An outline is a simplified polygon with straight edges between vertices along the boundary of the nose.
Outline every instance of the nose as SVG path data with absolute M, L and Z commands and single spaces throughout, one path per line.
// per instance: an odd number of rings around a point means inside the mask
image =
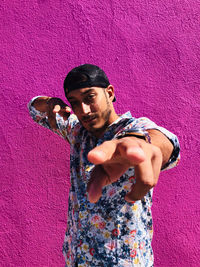
M 85 114 L 89 114 L 91 111 L 90 106 L 84 103 L 82 103 L 82 113 Z

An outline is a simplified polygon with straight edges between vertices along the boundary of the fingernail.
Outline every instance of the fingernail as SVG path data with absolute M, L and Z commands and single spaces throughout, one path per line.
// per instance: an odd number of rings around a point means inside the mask
M 60 111 L 60 106 L 59 105 L 55 105 L 54 110 L 53 108 L 53 112 L 57 113 L 58 112 Z

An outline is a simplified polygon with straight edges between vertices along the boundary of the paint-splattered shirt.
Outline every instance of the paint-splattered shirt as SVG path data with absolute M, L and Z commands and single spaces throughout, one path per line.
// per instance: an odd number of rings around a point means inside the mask
M 153 254 L 151 245 L 153 229 L 152 228 L 152 217 L 151 210 L 153 189 L 141 200 L 131 203 L 127 203 L 124 198 L 133 183 L 135 183 L 134 168 L 130 168 L 118 181 L 103 188 L 102 196 L 98 202 L 94 204 L 90 203 L 87 196 L 86 189 L 89 178 L 94 165 L 88 161 L 87 155 L 90 150 L 104 142 L 118 137 L 128 131 L 146 133 L 146 129 L 157 129 L 167 136 L 174 146 L 174 150 L 170 159 L 164 169 L 173 168 L 177 163 L 179 159 L 179 144 L 176 136 L 165 129 L 156 125 L 156 124 L 147 118 L 133 118 L 129 112 L 127 112 L 110 125 L 105 132 L 103 138 L 97 139 L 80 124 L 76 116 L 72 114 L 65 122 L 61 116 L 56 115 L 57 127 L 56 133 L 68 141 L 71 147 L 70 160 L 71 187 L 69 192 L 67 228 L 64 241 L 63 250 L 66 262 L 66 266 L 72 267 L 77 266 L 81 267 L 85 266 L 95 267 L 99 266 L 106 267 L 126 267 L 139 266 L 146 267 L 153 266 Z M 35 109 L 31 104 L 35 97 L 29 104 L 29 108 L 31 116 L 39 124 L 51 130 L 46 113 L 42 113 Z

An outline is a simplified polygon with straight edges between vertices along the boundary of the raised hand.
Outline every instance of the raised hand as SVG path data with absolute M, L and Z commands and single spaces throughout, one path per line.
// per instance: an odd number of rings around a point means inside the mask
M 88 160 L 96 165 L 91 175 L 87 190 L 90 202 L 94 203 L 98 201 L 102 194 L 102 189 L 103 187 L 116 181 L 131 167 L 135 168 L 136 183 L 132 187 L 131 191 L 124 198 L 129 202 L 137 200 L 142 199 L 153 186 L 157 183 L 159 176 L 162 163 L 162 154 L 159 148 L 142 140 L 138 139 L 134 137 L 125 137 L 121 139 L 116 139 L 109 141 L 104 142 L 103 144 L 95 148 L 88 153 Z
M 47 113 L 48 119 L 50 126 L 54 129 L 56 129 L 56 113 L 57 113 L 61 116 L 62 116 L 65 121 L 69 116 L 71 111 L 71 108 L 64 103 L 60 98 L 55 98 L 51 97 L 53 98 L 49 98 L 46 103 L 47 105 Z

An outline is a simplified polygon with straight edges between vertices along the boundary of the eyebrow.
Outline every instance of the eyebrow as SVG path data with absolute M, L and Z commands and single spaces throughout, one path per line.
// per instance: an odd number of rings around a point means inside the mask
M 87 95 L 85 94 L 92 92 L 90 91 L 95 91 L 93 90 L 95 89 L 91 88 L 86 91 L 80 94 L 83 95 Z
M 95 88 L 89 88 L 89 89 L 82 93 L 81 92 L 81 96 L 87 95 L 89 93 L 95 90 L 93 89 Z M 68 99 L 69 101 L 75 99 L 75 98 L 73 95 L 72 97 L 68 97 Z

